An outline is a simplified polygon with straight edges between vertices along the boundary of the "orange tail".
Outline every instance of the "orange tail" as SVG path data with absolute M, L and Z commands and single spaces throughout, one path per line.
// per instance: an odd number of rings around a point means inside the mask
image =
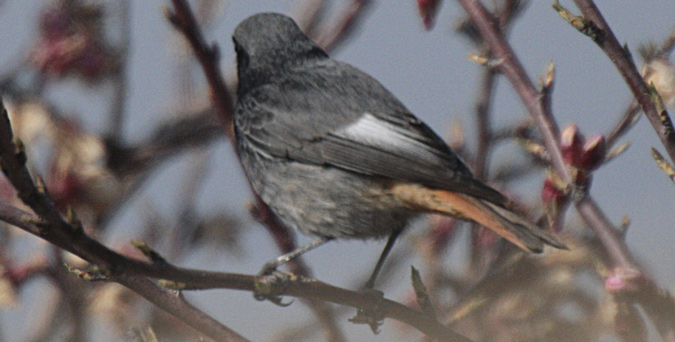
M 443 190 L 430 189 L 422 186 L 409 184 L 396 185 L 393 190 L 398 198 L 408 205 L 418 210 L 443 214 L 478 223 L 490 229 L 524 250 L 536 253 L 542 252 L 545 244 L 561 249 L 567 249 L 567 247 L 552 235 L 536 226 L 512 211 L 487 201 L 464 194 Z

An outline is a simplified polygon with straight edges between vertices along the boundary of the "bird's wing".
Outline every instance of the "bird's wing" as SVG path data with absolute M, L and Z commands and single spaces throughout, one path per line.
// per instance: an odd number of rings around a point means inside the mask
M 425 124 L 412 115 L 385 89 L 376 83 L 381 89 L 377 90 L 377 96 L 386 97 L 377 104 L 355 92 L 349 96 L 343 96 L 352 89 L 342 89 L 338 86 L 310 89 L 294 87 L 287 82 L 282 86 L 277 86 L 272 89 L 261 88 L 240 100 L 236 114 L 238 130 L 260 153 L 301 162 L 336 167 L 358 173 L 424 184 L 430 187 L 460 192 L 501 205 L 506 203 L 504 196 L 476 179 L 456 154 Z

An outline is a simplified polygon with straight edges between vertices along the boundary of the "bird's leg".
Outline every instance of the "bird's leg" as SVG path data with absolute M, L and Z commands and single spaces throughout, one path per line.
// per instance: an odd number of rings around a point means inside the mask
M 296 249 L 273 260 L 265 264 L 259 273 L 255 283 L 255 288 L 253 292 L 254 298 L 261 301 L 268 300 L 280 306 L 289 306 L 292 302 L 286 303 L 282 302 L 282 298 L 279 294 L 285 289 L 286 284 L 293 275 L 289 273 L 277 271 L 276 268 L 300 256 L 305 253 L 322 245 L 331 240 L 333 238 L 328 238 L 322 237 L 306 245 Z
M 358 310 L 356 316 L 350 319 L 351 322 L 358 324 L 368 324 L 375 335 L 379 332 L 379 327 L 382 323 L 384 317 L 380 307 L 380 304 L 384 296 L 383 292 L 378 290 L 374 289 L 374 283 L 382 268 L 386 259 L 390 253 L 397 239 L 403 230 L 397 230 L 392 233 L 387 242 L 380 256 L 374 269 L 364 287 L 362 291 L 364 294 L 372 298 L 373 302 L 372 307 Z
M 387 242 L 384 248 L 370 277 L 366 283 L 364 287 L 365 290 L 370 290 L 374 289 L 374 285 L 375 281 L 381 270 L 383 266 L 384 262 L 390 253 L 397 239 L 401 235 L 402 230 L 397 230 L 392 233 Z
M 321 237 L 306 245 L 298 248 L 277 258 L 266 263 L 261 270 L 258 275 L 268 275 L 275 271 L 277 267 L 281 266 L 305 253 L 314 249 L 324 244 L 333 238 Z

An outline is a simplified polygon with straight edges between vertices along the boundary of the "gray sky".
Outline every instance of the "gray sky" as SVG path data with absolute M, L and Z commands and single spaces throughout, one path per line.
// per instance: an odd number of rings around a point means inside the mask
M 372 75 L 399 97 L 414 113 L 443 135 L 454 120 L 461 120 L 467 128 L 467 139 L 473 148 L 473 99 L 476 94 L 480 68 L 465 57 L 474 50 L 466 41 L 450 30 L 464 12 L 454 1 L 445 1 L 433 31 L 425 32 L 413 1 L 376 1 L 356 35 L 332 56 L 356 66 Z M 551 7 L 550 1 L 535 0 L 511 33 L 513 48 L 533 79 L 542 76 L 549 61 L 555 61 L 557 75 L 553 104 L 553 110 L 561 128 L 575 122 L 586 136 L 608 133 L 631 98 L 629 90 L 608 58 L 586 37 L 573 30 Z M 675 281 L 674 260 L 675 187 L 655 164 L 650 153 L 650 147 L 662 148 L 647 120 L 643 119 L 623 140 L 634 143 L 625 155 L 596 172 L 591 192 L 613 223 L 619 223 L 624 215 L 630 215 L 632 224 L 627 237 L 629 246 L 652 273 L 662 287 L 670 289 Z M 186 106 L 171 99 L 176 90 L 178 73 L 172 69 L 177 61 L 174 32 L 164 18 L 162 9 L 169 1 L 133 1 L 132 12 L 132 54 L 130 62 L 130 95 L 125 136 L 131 142 L 148 135 L 155 122 L 169 116 L 173 109 Z M 200 207 L 204 212 L 226 208 L 247 221 L 251 231 L 245 235 L 246 258 L 238 259 L 212 251 L 190 257 L 185 266 L 255 274 L 264 262 L 277 256 L 278 252 L 266 232 L 248 216 L 244 204 L 251 195 L 228 144 L 222 143 L 212 150 L 213 161 L 209 182 L 200 195 Z M 254 301 L 249 293 L 229 291 L 211 291 L 187 295 L 219 320 L 253 340 L 269 340 L 274 332 L 288 322 L 310 317 L 301 303 L 284 309 Z M 637 46 L 648 41 L 661 42 L 675 27 L 675 2 L 664 0 L 632 1 L 596 1 L 621 42 L 627 43 L 638 62 Z M 382 242 L 345 241 L 327 245 L 305 257 L 318 279 L 340 286 L 353 287 L 353 280 L 371 270 L 383 246 Z M 0 69 L 12 66 L 29 46 L 35 30 L 38 1 L 5 0 L 0 9 Z M 137 223 L 142 214 L 142 201 L 149 201 L 168 217 L 181 204 L 171 198 L 177 189 L 165 184 L 179 184 L 189 158 L 180 158 L 163 169 L 131 205 L 132 209 L 114 223 L 113 241 L 123 242 L 133 238 L 124 228 Z M 293 12 L 289 1 L 231 1 L 206 36 L 221 47 L 224 70 L 232 70 L 233 55 L 230 37 L 235 25 L 249 15 L 263 11 Z M 73 84 L 49 94 L 52 100 L 75 113 L 88 113 L 80 118 L 90 130 L 100 130 L 105 124 L 101 117 L 106 112 L 107 98 L 95 89 L 86 89 Z M 496 125 L 526 118 L 527 113 L 508 83 L 501 80 L 494 109 Z M 345 325 L 349 336 L 366 341 L 386 340 L 387 331 L 397 333 L 393 321 L 386 321 L 381 336 L 373 337 L 366 327 Z M 538 176 L 521 183 L 515 191 L 531 204 L 539 201 L 542 177 Z M 388 298 L 401 299 L 409 283 L 406 265 L 395 276 L 394 285 L 386 286 Z M 516 148 L 497 149 L 498 159 L 523 158 Z M 195 87 L 206 87 L 201 77 Z M 575 10 L 570 0 L 562 4 Z M 568 221 L 574 222 L 576 215 L 570 215 Z

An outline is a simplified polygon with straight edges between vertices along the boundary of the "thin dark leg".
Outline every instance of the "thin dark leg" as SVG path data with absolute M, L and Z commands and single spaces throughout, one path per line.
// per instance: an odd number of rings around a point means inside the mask
M 365 289 L 369 290 L 374 288 L 374 284 L 377 277 L 385 261 L 393 247 L 402 230 L 398 230 L 393 232 L 389 238 L 385 246 L 369 279 L 365 285 Z
M 300 256 L 305 253 L 314 249 L 333 239 L 329 238 L 322 237 L 306 245 L 296 249 L 275 259 L 271 261 L 266 263 L 263 267 L 260 273 L 262 275 L 269 274 L 273 271 L 278 267 L 285 264 L 290 261 Z

